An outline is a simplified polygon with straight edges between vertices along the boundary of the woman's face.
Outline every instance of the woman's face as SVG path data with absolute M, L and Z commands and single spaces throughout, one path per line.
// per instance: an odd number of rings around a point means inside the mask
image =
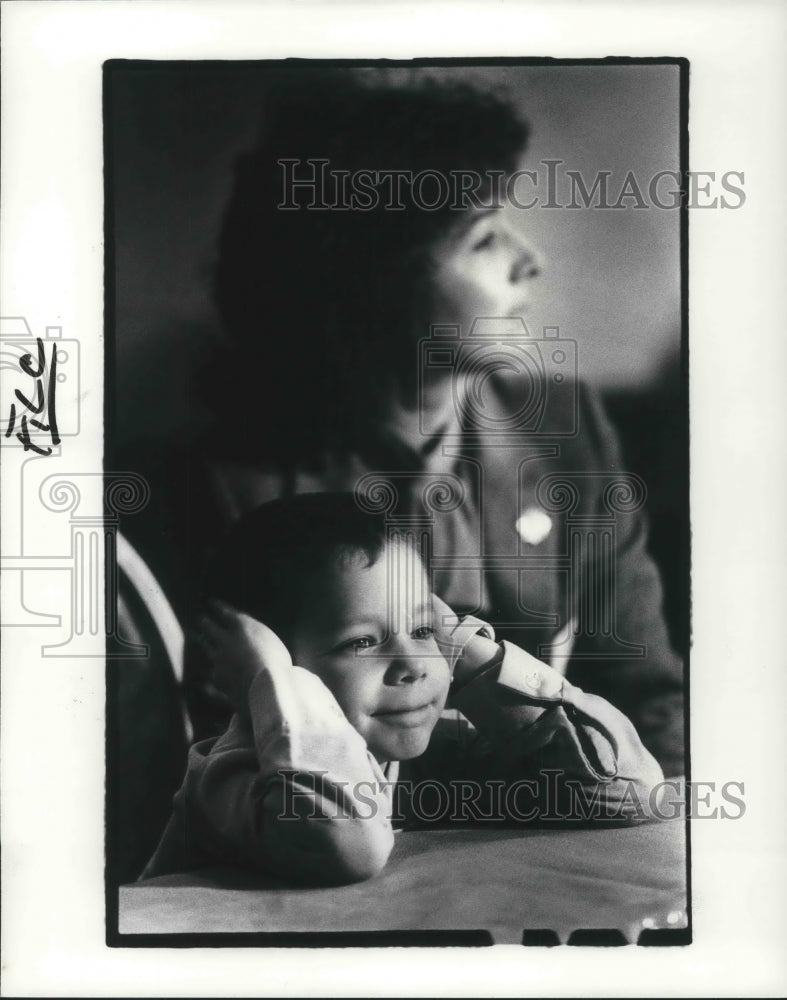
M 435 315 L 431 322 L 457 324 L 467 333 L 477 317 L 522 316 L 527 310 L 532 280 L 539 274 L 538 256 L 535 250 L 513 226 L 510 218 L 503 209 L 473 209 L 467 224 L 442 243 L 435 250 L 435 277 L 438 295 Z
M 539 274 L 539 259 L 535 250 L 515 227 L 505 209 L 471 209 L 463 216 L 460 224 L 444 239 L 432 248 L 433 277 L 436 293 L 429 321 L 433 324 L 459 325 L 463 335 L 468 334 L 477 318 L 521 317 L 527 312 L 533 279 Z M 467 384 L 451 369 L 428 366 L 420 371 L 417 406 L 392 403 L 386 425 L 388 431 L 422 457 L 425 467 L 437 473 L 452 469 L 455 459 L 449 450 L 440 446 L 459 431 L 459 409 Z

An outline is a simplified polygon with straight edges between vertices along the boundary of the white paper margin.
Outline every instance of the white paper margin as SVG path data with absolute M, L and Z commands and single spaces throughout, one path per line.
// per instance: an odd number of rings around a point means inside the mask
M 101 63 L 108 58 L 203 58 L 521 56 L 682 56 L 690 59 L 691 166 L 698 170 L 744 170 L 747 203 L 742 210 L 690 212 L 690 305 L 693 544 L 692 762 L 695 779 L 745 782 L 746 815 L 736 822 L 693 821 L 694 944 L 684 949 L 567 949 L 391 950 L 107 949 L 104 940 L 103 843 L 104 695 L 102 659 L 43 659 L 34 629 L 4 629 L 2 702 L 3 872 L 3 995 L 50 996 L 452 995 L 709 996 L 782 995 L 786 987 L 785 796 L 777 770 L 787 757 L 783 706 L 787 689 L 780 632 L 785 603 L 784 374 L 787 370 L 785 158 L 787 8 L 780 2 L 449 3 L 179 2 L 14 2 L 2 3 L 2 313 L 26 316 L 35 335 L 53 324 L 81 342 L 83 430 L 68 444 L 74 470 L 100 470 L 103 298 Z M 4 460 L 4 492 L 18 488 L 14 462 Z M 4 525 L 4 552 L 12 545 L 11 526 Z

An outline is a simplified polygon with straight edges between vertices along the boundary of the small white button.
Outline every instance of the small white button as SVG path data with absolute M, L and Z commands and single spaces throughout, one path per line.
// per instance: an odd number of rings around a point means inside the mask
M 535 690 L 541 689 L 542 681 L 542 677 L 538 672 L 534 671 L 526 675 L 525 680 L 527 686 Z
M 551 532 L 552 520 L 544 511 L 536 507 L 530 507 L 522 513 L 516 522 L 516 529 L 521 539 L 528 544 L 537 545 L 544 541 Z

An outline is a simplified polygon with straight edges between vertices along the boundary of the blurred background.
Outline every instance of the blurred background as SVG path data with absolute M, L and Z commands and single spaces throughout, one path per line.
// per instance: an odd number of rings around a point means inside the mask
M 115 363 L 113 450 L 151 439 L 185 442 L 207 419 L 196 401 L 196 374 L 222 336 L 210 293 L 216 241 L 236 155 L 251 145 L 258 128 L 264 81 L 258 63 L 119 63 L 109 68 L 109 99 L 106 112 L 109 280 L 114 289 Z M 688 487 L 686 476 L 687 425 L 681 375 L 679 211 L 636 207 L 630 198 L 623 209 L 578 208 L 516 210 L 517 223 L 540 251 L 544 265 L 527 322 L 534 335 L 545 325 L 559 327 L 561 337 L 577 340 L 579 375 L 599 388 L 621 435 L 626 468 L 641 475 L 648 485 L 652 551 L 665 579 L 667 616 L 676 646 L 684 650 L 688 634 Z M 469 80 L 506 93 L 532 128 L 525 168 L 539 172 L 538 194 L 544 199 L 547 189 L 545 159 L 560 160 L 555 195 L 562 205 L 571 201 L 565 170 L 580 170 L 588 189 L 599 171 L 610 171 L 610 200 L 613 204 L 629 171 L 634 174 L 646 199 L 649 181 L 658 171 L 679 170 L 679 71 L 675 65 L 558 65 L 539 66 L 392 68 L 360 70 L 403 81 L 420 74 Z

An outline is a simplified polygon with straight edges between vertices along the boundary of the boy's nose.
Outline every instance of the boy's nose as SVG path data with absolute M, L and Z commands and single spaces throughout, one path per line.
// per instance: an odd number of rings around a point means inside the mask
M 389 666 L 385 679 L 387 683 L 394 685 L 415 683 L 425 677 L 427 670 L 425 662 L 417 656 L 398 655 Z

